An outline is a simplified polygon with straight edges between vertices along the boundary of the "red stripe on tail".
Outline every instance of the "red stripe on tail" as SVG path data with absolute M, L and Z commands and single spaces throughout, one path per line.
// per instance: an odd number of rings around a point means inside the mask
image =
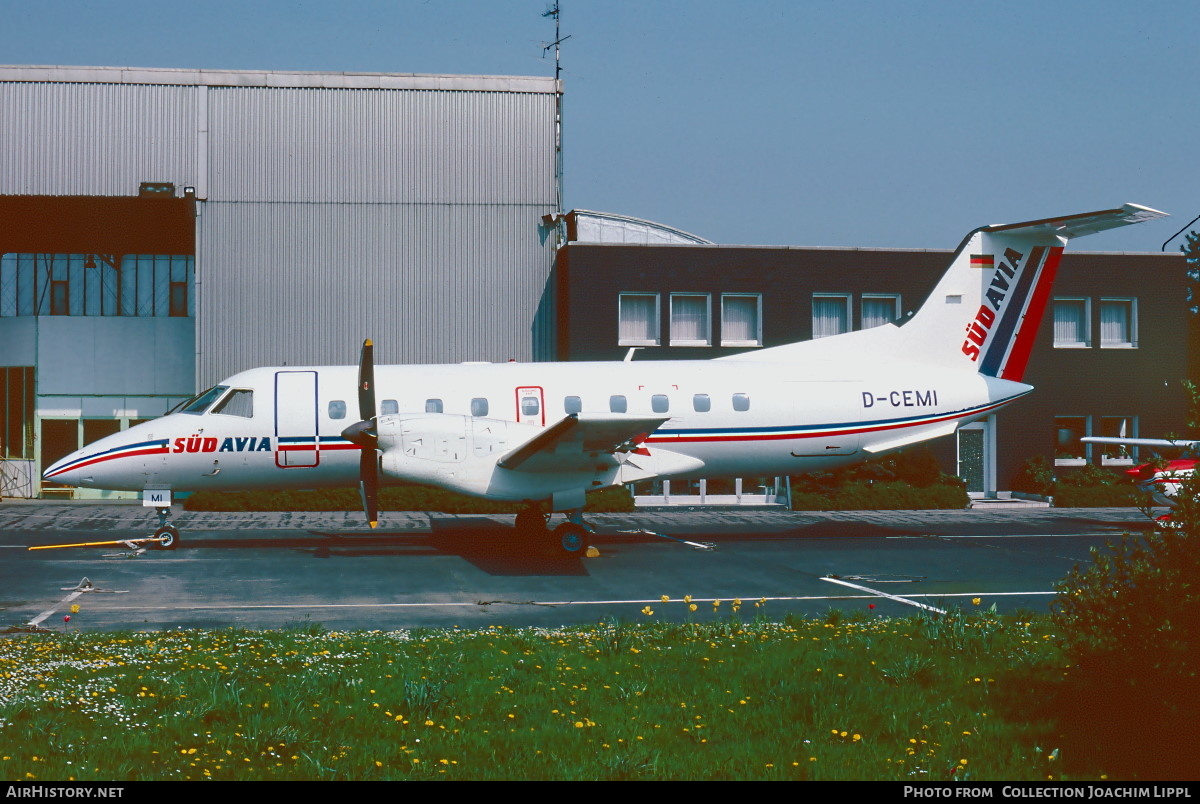
M 1063 247 L 1052 247 L 1038 276 L 1037 283 L 1021 322 L 1018 334 L 1005 364 L 998 374 L 1001 379 L 1019 381 L 1023 378 L 1054 283 Z

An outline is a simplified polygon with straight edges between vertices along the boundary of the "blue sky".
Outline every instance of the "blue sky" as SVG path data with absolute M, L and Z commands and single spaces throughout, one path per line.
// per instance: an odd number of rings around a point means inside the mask
M 724 244 L 952 248 L 973 227 L 1100 209 L 1131 201 L 1172 213 L 1172 218 L 1080 239 L 1073 249 L 1153 251 L 1200 212 L 1196 175 L 1200 106 L 1196 102 L 1200 4 L 1178 0 L 1158 2 L 865 2 L 666 0 L 561 0 L 564 44 L 566 206 L 622 213 L 662 222 Z M 554 63 L 541 47 L 553 38 L 553 21 L 542 16 L 550 0 L 291 0 L 108 0 L 0 0 L 4 63 L 285 70 L 552 75 Z

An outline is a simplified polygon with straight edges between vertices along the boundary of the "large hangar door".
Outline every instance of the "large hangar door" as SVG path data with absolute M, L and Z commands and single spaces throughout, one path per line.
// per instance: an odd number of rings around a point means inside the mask
M 317 466 L 319 462 L 319 443 L 317 425 L 317 374 L 313 371 L 280 371 L 276 373 L 275 390 L 275 407 L 276 465 L 284 468 Z

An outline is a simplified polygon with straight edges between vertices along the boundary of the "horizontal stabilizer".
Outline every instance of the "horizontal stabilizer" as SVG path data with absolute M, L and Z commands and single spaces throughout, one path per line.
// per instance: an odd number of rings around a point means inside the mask
M 1050 233 L 1066 239 L 1088 235 L 1111 229 L 1169 216 L 1168 214 L 1136 204 L 1126 204 L 1119 208 L 1020 223 L 988 226 L 981 231 L 990 233 L 1003 232 L 1011 234 L 1019 234 Z

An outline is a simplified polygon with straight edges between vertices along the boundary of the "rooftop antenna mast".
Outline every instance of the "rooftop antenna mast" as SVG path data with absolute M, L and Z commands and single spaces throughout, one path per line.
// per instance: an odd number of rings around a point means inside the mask
M 563 209 L 563 95 L 561 87 L 561 44 L 572 36 L 560 36 L 560 0 L 554 0 L 552 6 L 543 13 L 542 17 L 553 17 L 555 24 L 555 40 L 543 46 L 543 57 L 553 47 L 555 56 L 556 103 L 555 110 L 555 165 L 556 185 L 555 214 L 561 213 Z

